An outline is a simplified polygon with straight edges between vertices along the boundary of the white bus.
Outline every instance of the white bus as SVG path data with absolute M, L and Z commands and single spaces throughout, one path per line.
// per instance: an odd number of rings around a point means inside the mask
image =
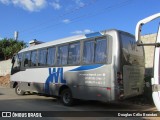
M 15 92 L 19 95 L 23 95 L 25 92 L 29 91 L 47 94 L 58 97 L 60 97 L 63 104 L 68 106 L 72 105 L 75 99 L 91 100 L 95 100 L 107 102 L 116 101 L 120 99 L 124 99 L 130 97 L 139 95 L 143 93 L 144 79 L 144 69 L 145 71 L 144 62 L 144 50 L 142 46 L 137 46 L 134 36 L 128 33 L 122 31 L 116 30 L 107 30 L 88 34 L 75 36 L 49 42 L 25 48 L 18 52 L 15 56 L 12 61 L 13 65 L 11 72 L 11 87 L 15 88 Z

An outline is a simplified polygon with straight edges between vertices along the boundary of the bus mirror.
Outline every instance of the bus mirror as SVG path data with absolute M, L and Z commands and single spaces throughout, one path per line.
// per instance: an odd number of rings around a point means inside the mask
M 15 63 L 15 59 L 16 55 L 15 53 L 12 58 L 12 61 L 11 61 L 13 65 Z
M 13 55 L 11 63 L 14 64 L 15 60 L 14 56 Z

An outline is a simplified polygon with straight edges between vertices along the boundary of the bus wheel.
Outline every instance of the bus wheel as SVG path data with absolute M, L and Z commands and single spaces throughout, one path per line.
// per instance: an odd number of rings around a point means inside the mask
M 68 89 L 64 89 L 61 94 L 61 102 L 66 106 L 72 106 L 73 104 L 73 100 L 71 91 Z
M 25 92 L 19 88 L 18 84 L 15 88 L 15 93 L 18 95 L 24 95 Z

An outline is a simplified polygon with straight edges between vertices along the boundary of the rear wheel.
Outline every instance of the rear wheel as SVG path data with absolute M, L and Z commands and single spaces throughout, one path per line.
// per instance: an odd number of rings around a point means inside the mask
M 24 95 L 25 92 L 19 88 L 19 86 L 18 84 L 15 88 L 15 93 L 18 95 Z
M 64 89 L 61 94 L 61 102 L 66 106 L 72 106 L 74 101 L 72 97 L 72 93 L 71 93 L 70 89 Z

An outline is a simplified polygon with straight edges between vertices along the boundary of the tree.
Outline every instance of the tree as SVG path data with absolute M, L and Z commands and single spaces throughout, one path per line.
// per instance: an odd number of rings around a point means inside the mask
M 7 39 L 9 38 L 5 38 L 1 40 L 0 41 L 0 60 L 4 60 L 5 59 L 6 60 L 12 58 L 13 54 L 17 53 L 19 51 L 23 48 L 27 47 L 26 43 L 23 41 L 18 41 L 11 38 Z

